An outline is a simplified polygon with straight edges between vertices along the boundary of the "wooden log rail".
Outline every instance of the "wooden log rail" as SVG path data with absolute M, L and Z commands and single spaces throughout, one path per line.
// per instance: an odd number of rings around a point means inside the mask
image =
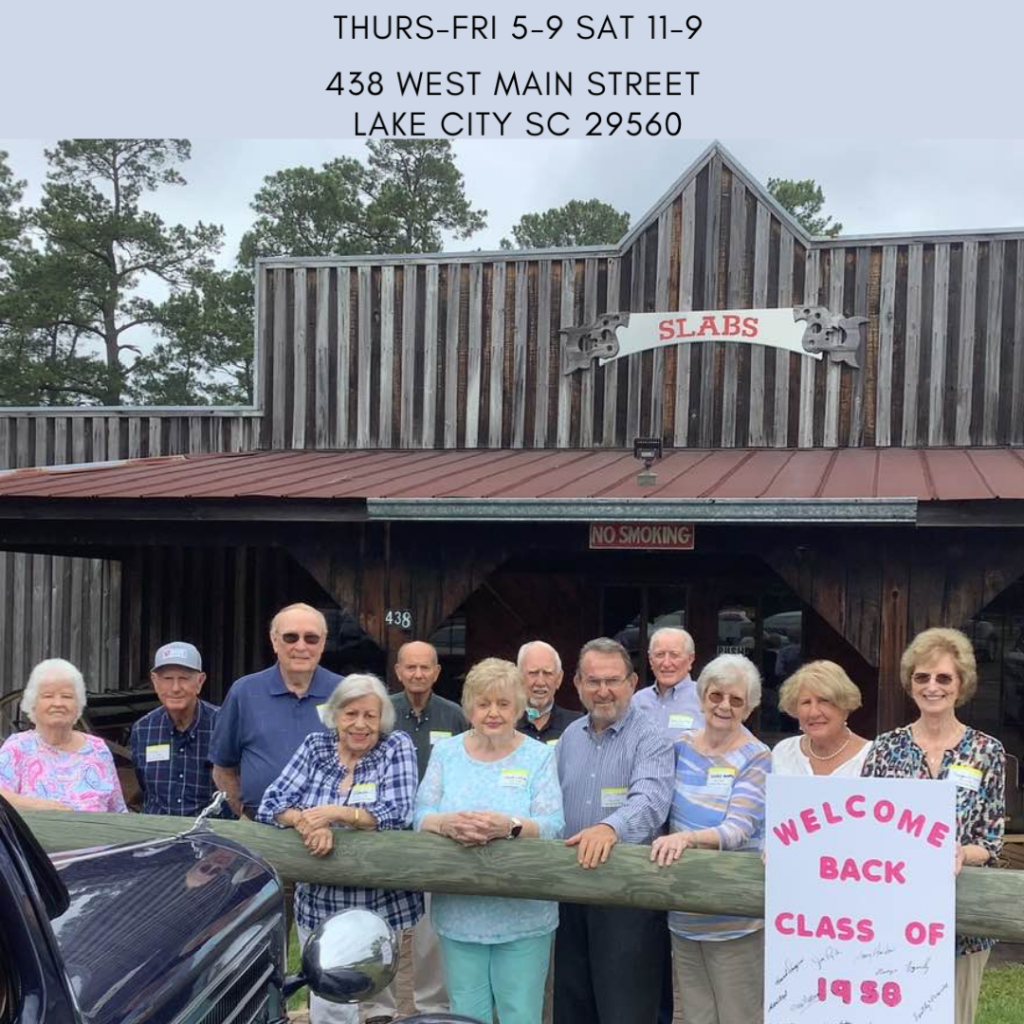
M 285 878 L 328 884 L 537 899 L 762 917 L 764 904 L 764 868 L 757 854 L 690 850 L 672 867 L 660 868 L 649 861 L 649 847 L 622 844 L 614 848 L 607 864 L 593 871 L 578 868 L 575 851 L 554 840 L 495 841 L 483 847 L 465 848 L 433 834 L 337 831 L 335 850 L 325 859 L 309 856 L 295 831 L 239 821 L 213 821 L 212 832 L 239 842 L 264 858 Z M 63 812 L 25 812 L 21 814 L 45 849 L 52 853 L 112 844 L 166 838 L 183 832 L 190 820 L 158 816 Z M 966 868 L 958 879 L 956 899 L 957 932 L 1024 943 L 1024 871 Z

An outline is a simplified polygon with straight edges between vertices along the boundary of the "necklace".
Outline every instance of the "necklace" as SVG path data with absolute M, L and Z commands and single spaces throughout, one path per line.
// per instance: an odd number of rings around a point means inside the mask
M 825 755 L 818 754 L 814 751 L 813 742 L 810 737 L 807 737 L 807 742 L 808 752 L 813 759 L 820 761 L 829 761 L 834 759 L 840 755 L 849 745 L 853 738 L 852 732 L 847 726 L 847 739 L 833 753 Z

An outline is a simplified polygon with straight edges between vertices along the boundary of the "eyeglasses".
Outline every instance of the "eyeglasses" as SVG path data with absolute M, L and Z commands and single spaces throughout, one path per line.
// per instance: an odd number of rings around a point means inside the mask
M 617 689 L 623 687 L 629 680 L 624 677 L 618 677 L 606 679 L 588 677 L 581 680 L 582 687 L 588 691 L 596 691 L 604 687 L 611 689 Z
M 709 691 L 706 695 L 707 700 L 716 705 L 720 704 L 727 699 L 730 706 L 734 708 L 738 708 L 746 705 L 746 699 L 737 695 L 727 695 L 718 691 Z
M 299 641 L 300 637 L 305 644 L 309 646 L 316 646 L 321 642 L 322 638 L 320 634 L 309 632 L 301 634 L 297 632 L 286 632 L 279 635 L 281 640 L 285 643 L 291 645 L 295 644 Z
M 911 678 L 913 684 L 921 686 L 926 685 L 933 680 L 940 686 L 945 687 L 950 686 L 955 682 L 955 677 L 947 673 L 940 673 L 934 674 L 926 672 L 914 672 Z

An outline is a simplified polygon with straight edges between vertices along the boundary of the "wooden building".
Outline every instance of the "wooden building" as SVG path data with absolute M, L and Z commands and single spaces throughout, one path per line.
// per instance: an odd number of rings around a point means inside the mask
M 771 701 L 782 675 L 804 658 L 828 656 L 844 664 L 867 696 L 858 726 L 869 734 L 905 720 L 897 667 L 905 641 L 928 624 L 958 625 L 971 631 L 983 672 L 973 720 L 1020 752 L 1024 727 L 1024 230 L 811 239 L 721 145 L 702 155 L 617 245 L 557 251 L 262 260 L 257 267 L 257 392 L 254 409 L 0 409 L 0 469 L 0 519 L 0 669 L 5 690 L 19 687 L 36 659 L 56 653 L 81 663 L 93 686 L 137 686 L 155 646 L 173 636 L 195 641 L 207 657 L 214 693 L 267 659 L 266 623 L 276 605 L 303 598 L 329 611 L 333 635 L 327 663 L 383 670 L 403 638 L 433 636 L 443 655 L 449 693 L 466 666 L 485 654 L 512 656 L 523 639 L 546 637 L 561 650 L 571 669 L 580 643 L 601 632 L 620 637 L 635 653 L 642 674 L 647 633 L 659 623 L 684 623 L 697 639 L 699 665 L 719 650 L 745 651 L 760 664 L 769 688 L 760 726 L 768 733 L 792 728 Z M 692 337 L 600 362 L 602 316 L 673 312 L 802 310 L 831 324 L 823 352 L 804 333 L 804 349 Z M 599 546 L 625 523 L 691 525 L 692 550 L 665 532 L 622 529 L 619 551 Z M 661 439 L 653 486 L 637 482 L 636 438 Z

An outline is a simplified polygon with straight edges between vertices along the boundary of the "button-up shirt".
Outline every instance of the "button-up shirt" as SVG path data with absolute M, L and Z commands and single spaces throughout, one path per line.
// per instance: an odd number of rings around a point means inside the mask
M 195 816 L 210 803 L 214 790 L 209 753 L 210 745 L 219 710 L 215 705 L 199 700 L 191 724 L 183 730 L 177 729 L 166 709 L 160 706 L 140 719 L 132 726 L 130 741 L 132 761 L 144 797 L 143 814 Z
M 242 804 L 248 809 L 258 807 L 266 789 L 278 776 L 308 734 L 327 730 L 320 718 L 319 709 L 325 704 L 342 678 L 318 665 L 306 693 L 300 697 L 287 688 L 277 664 L 265 670 L 239 679 L 232 686 L 219 715 L 210 750 L 210 759 L 217 766 L 239 768 Z
M 460 705 L 431 692 L 422 712 L 418 712 L 413 708 L 405 691 L 390 696 L 396 712 L 395 728 L 406 732 L 411 738 L 416 749 L 419 777 L 421 781 L 426 771 L 433 745 L 440 740 L 460 733 L 468 729 L 468 722 Z
M 554 745 L 559 739 L 570 724 L 582 716 L 583 712 L 570 710 L 557 705 L 553 705 L 546 722 L 542 729 L 538 729 L 535 723 L 529 719 L 528 714 L 524 714 L 517 724 L 516 728 L 530 737 L 548 745 Z
M 350 787 L 342 794 L 341 787 L 349 770 L 338 760 L 338 734 L 332 731 L 307 736 L 277 779 L 267 788 L 256 819 L 274 825 L 277 816 L 292 807 L 301 810 L 324 805 L 339 804 L 363 808 L 376 819 L 378 831 L 404 829 L 411 824 L 417 783 L 414 749 L 408 736 L 396 730 L 381 738 L 375 747 L 355 762 Z M 311 930 L 328 917 L 347 908 L 366 908 L 384 917 L 396 931 L 414 926 L 423 914 L 423 898 L 421 892 L 306 883 L 298 883 L 295 894 L 295 921 Z
M 668 816 L 672 798 L 674 774 L 674 747 L 665 735 L 632 706 L 623 718 L 598 732 L 593 729 L 589 715 L 576 720 L 566 729 L 555 750 L 562 788 L 567 837 L 598 823 L 612 826 L 620 842 L 649 844 L 660 832 Z
M 662 694 L 656 682 L 636 692 L 632 700 L 632 706 L 639 710 L 673 742 L 677 739 L 683 731 L 702 728 L 704 719 L 694 680 L 688 675 Z

